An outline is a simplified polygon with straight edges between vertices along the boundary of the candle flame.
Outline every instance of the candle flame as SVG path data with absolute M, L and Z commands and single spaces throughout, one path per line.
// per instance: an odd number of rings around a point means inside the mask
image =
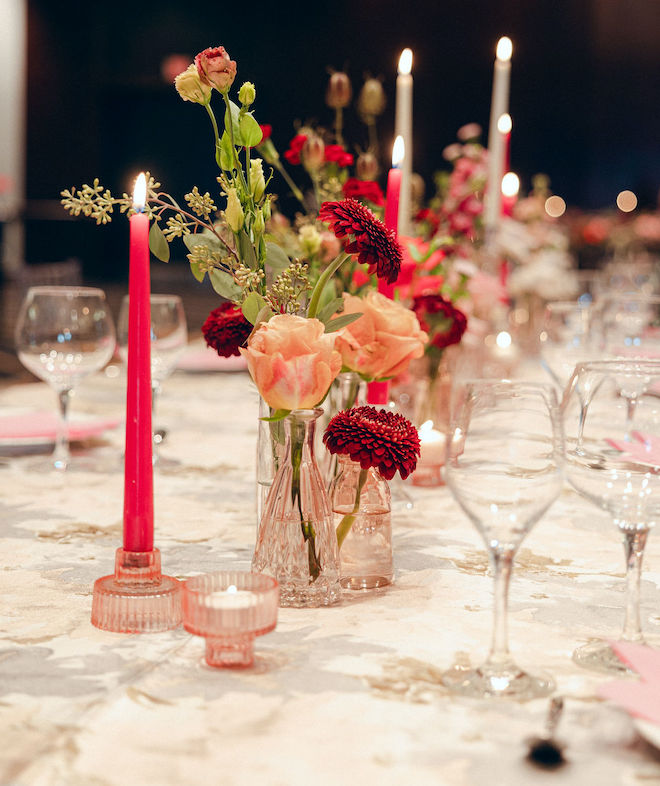
M 137 178 L 134 188 L 133 197 L 133 206 L 135 210 L 139 212 L 143 209 L 146 202 L 146 178 L 144 173 L 140 173 Z
M 498 347 L 503 348 L 507 348 L 511 346 L 512 342 L 512 338 L 510 334 L 506 331 L 502 331 L 496 335 L 496 343 Z
M 398 66 L 398 73 L 401 75 L 405 74 L 406 75 L 411 73 L 413 54 L 411 48 L 405 48 L 401 53 Z
M 392 158 L 392 168 L 399 168 L 405 157 L 405 143 L 403 137 L 400 135 L 398 135 L 395 140 L 393 147 Z
M 511 40 L 508 36 L 504 36 L 499 39 L 496 50 L 496 56 L 499 61 L 508 61 L 512 58 L 513 45 Z
M 513 172 L 509 172 L 503 175 L 501 189 L 503 195 L 507 197 L 515 197 L 519 192 L 520 182 L 518 176 Z
M 498 131 L 503 134 L 507 134 L 511 132 L 512 128 L 512 119 L 509 113 L 503 113 L 499 118 L 497 124 Z

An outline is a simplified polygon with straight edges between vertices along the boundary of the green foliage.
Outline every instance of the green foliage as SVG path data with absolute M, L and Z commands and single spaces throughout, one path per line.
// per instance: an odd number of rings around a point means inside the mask
M 151 225 L 149 232 L 149 246 L 152 253 L 160 260 L 167 263 L 170 257 L 170 249 L 166 238 L 162 231 L 158 222 L 154 221 Z

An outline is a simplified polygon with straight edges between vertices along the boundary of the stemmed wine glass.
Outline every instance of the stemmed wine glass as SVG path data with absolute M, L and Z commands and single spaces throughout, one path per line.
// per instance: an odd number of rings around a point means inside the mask
M 20 309 L 15 329 L 15 340 L 19 359 L 27 369 L 54 388 L 58 396 L 60 414 L 54 452 L 48 462 L 49 467 L 62 471 L 71 466 L 67 419 L 71 390 L 85 377 L 103 368 L 112 357 L 115 347 L 115 334 L 113 322 L 103 289 L 89 287 L 37 286 L 29 289 Z
M 559 495 L 562 485 L 564 457 L 563 434 L 557 396 L 552 386 L 521 382 L 486 380 L 465 380 L 454 391 L 447 443 L 446 481 L 454 497 L 480 533 L 486 545 L 494 578 L 494 625 L 490 652 L 485 664 L 473 669 L 454 668 L 444 673 L 443 682 L 450 690 L 472 697 L 506 696 L 522 700 L 549 694 L 555 688 L 552 678 L 528 674 L 514 662 L 509 652 L 507 626 L 508 592 L 515 553 L 526 535 Z
M 644 548 L 650 530 L 660 518 L 660 401 L 656 396 L 646 395 L 660 379 L 660 361 L 625 361 L 608 360 L 584 363 L 577 366 L 564 395 L 562 409 L 566 433 L 567 480 L 579 493 L 609 513 L 622 536 L 625 551 L 627 596 L 623 631 L 620 638 L 626 641 L 643 642 L 639 605 L 640 580 Z M 579 664 L 594 670 L 619 673 L 627 671 L 605 640 L 594 640 L 577 649 L 572 658 Z M 630 391 L 634 391 L 636 403 L 631 424 L 628 402 Z
M 156 403 L 161 391 L 162 384 L 173 372 L 180 356 L 187 345 L 187 325 L 182 299 L 178 295 L 152 294 L 150 298 L 151 312 L 151 375 L 152 397 L 152 420 L 155 413 Z M 127 294 L 122 301 L 118 322 L 118 341 L 119 353 L 123 361 L 127 364 L 128 352 L 128 328 L 129 298 Z M 153 455 L 154 464 L 161 465 L 172 463 L 171 459 L 165 460 L 159 453 L 159 447 L 163 437 L 162 432 L 154 429 L 153 440 L 154 444 Z
M 591 328 L 591 304 L 577 301 L 551 301 L 546 306 L 539 344 L 541 364 L 558 387 L 559 396 L 564 389 L 577 363 L 595 358 L 596 347 L 594 345 Z

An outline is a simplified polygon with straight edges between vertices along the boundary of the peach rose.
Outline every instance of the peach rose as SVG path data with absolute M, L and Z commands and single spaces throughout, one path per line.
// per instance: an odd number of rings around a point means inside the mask
M 313 408 L 322 401 L 333 381 L 341 369 L 341 355 L 334 347 L 337 334 L 324 334 L 325 328 L 321 321 L 282 313 L 273 317 L 257 329 L 248 341 L 247 348 L 240 348 L 241 354 L 246 358 L 250 374 L 261 395 L 271 408 L 288 410 Z
M 410 361 L 423 355 L 428 336 L 421 328 L 416 315 L 409 309 L 379 293 L 372 290 L 363 298 L 344 293 L 344 314 L 362 312 L 362 316 L 339 332 L 336 345 L 342 357 L 343 365 L 370 380 L 389 378 L 405 371 Z

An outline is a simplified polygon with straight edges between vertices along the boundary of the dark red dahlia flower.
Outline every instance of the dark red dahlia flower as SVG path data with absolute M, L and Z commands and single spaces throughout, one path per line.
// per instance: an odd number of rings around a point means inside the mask
M 423 330 L 429 334 L 429 345 L 441 349 L 459 343 L 467 327 L 467 317 L 449 301 L 438 294 L 422 294 L 413 299 L 412 308 L 416 315 Z
M 337 238 L 342 239 L 346 252 L 357 255 L 359 262 L 368 265 L 369 274 L 375 272 L 378 277 L 384 279 L 389 283 L 393 283 L 397 280 L 402 260 L 402 251 L 393 231 L 385 227 L 368 208 L 355 199 L 348 198 L 340 202 L 324 202 L 319 213 L 319 219 L 329 224 Z
M 409 476 L 415 469 L 420 453 L 420 442 L 417 430 L 408 419 L 399 414 L 384 410 L 379 410 L 372 406 L 363 406 L 338 412 L 330 421 L 325 431 L 323 440 L 330 453 L 346 454 L 363 468 L 376 467 L 384 478 L 390 480 L 398 470 L 403 479 Z
M 379 206 L 384 205 L 384 197 L 381 189 L 377 182 L 368 180 L 359 180 L 356 178 L 349 178 L 344 185 L 342 190 L 345 196 L 359 200 L 365 200 Z
M 208 346 L 216 350 L 217 354 L 223 357 L 240 356 L 239 348 L 245 344 L 253 328 L 244 316 L 241 309 L 233 303 L 228 301 L 212 311 L 207 318 L 202 328 L 202 332 Z
M 301 165 L 301 152 L 307 138 L 307 136 L 303 134 L 298 134 L 289 142 L 289 149 L 284 152 L 284 156 L 289 163 L 293 165 Z

